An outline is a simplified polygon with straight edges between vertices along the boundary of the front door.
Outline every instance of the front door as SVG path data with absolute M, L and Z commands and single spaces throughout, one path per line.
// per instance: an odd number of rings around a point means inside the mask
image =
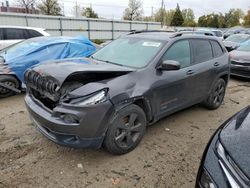
M 192 70 L 191 57 L 191 51 L 190 44 L 189 40 L 181 40 L 174 43 L 166 52 L 163 56 L 161 61 L 171 60 L 178 61 L 181 66 L 180 70 L 170 71 L 156 71 L 157 79 L 153 86 L 153 95 L 154 102 L 153 106 L 157 112 L 158 119 L 168 114 L 190 105 L 194 100 L 195 96 L 193 94 L 193 89 L 195 88 L 194 81 L 194 71 Z

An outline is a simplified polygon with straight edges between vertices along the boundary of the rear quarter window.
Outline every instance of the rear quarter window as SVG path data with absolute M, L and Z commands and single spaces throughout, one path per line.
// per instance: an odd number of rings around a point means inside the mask
M 213 48 L 214 56 L 214 57 L 218 57 L 223 55 L 224 53 L 222 48 L 220 44 L 216 41 L 211 41 L 211 44 Z
M 29 38 L 31 38 L 43 36 L 42 34 L 37 31 L 33 30 L 27 30 L 29 34 L 28 37 Z
M 209 41 L 210 40 L 200 39 L 193 39 L 192 41 L 192 45 L 193 57 L 194 63 L 201 63 L 207 61 L 211 59 L 213 59 L 213 54 L 211 45 Z

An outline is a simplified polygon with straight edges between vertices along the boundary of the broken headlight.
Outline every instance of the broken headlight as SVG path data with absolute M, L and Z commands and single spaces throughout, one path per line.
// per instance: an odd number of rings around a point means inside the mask
M 76 106 L 83 106 L 92 105 L 100 103 L 105 102 L 107 98 L 106 99 L 107 94 L 107 90 L 103 90 L 96 92 L 90 95 L 76 98 L 70 100 L 69 104 L 72 104 Z

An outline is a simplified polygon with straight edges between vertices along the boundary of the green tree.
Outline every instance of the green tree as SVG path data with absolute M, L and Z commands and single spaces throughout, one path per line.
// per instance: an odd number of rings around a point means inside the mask
M 132 20 L 130 21 L 137 20 L 142 20 L 143 18 L 143 11 L 142 4 L 141 0 L 129 0 L 128 8 L 126 8 L 123 14 L 123 19 L 126 20 Z
M 154 20 L 154 16 L 145 16 L 143 19 L 143 21 L 149 22 L 153 22 Z
M 208 27 L 207 21 L 207 17 L 208 16 L 204 15 L 200 17 L 199 16 L 198 22 L 198 26 L 201 27 Z
M 164 25 L 170 26 L 171 24 L 171 22 L 175 13 L 175 10 L 173 9 L 168 10 L 160 9 L 154 14 L 154 20 L 157 22 L 161 22 L 162 20 L 162 10 L 163 12 L 163 19 Z
M 61 8 L 57 0 L 41 0 L 41 2 L 38 6 L 38 8 L 42 14 L 48 15 L 52 15 L 57 16 L 62 15 L 61 12 Z
M 178 3 L 175 11 L 175 13 L 172 20 L 170 25 L 173 26 L 182 26 L 184 22 L 184 21 L 181 10 L 180 9 L 180 8 Z
M 195 27 L 196 25 L 195 18 L 193 10 L 189 8 L 190 9 L 184 9 L 182 10 L 182 14 L 184 21 L 183 26 L 188 27 Z
M 98 18 L 98 14 L 95 12 L 94 11 L 91 7 L 86 7 L 88 8 L 83 8 L 82 15 L 83 16 L 87 17 L 88 18 Z
M 244 18 L 244 12 L 240 9 L 230 9 L 228 13 L 225 14 L 225 23 L 226 27 L 232 27 L 236 26 L 241 25 L 240 20 Z
M 166 11 L 165 18 L 165 25 L 170 26 L 174 16 L 175 12 L 175 10 L 173 9 L 169 9 L 171 10 Z
M 250 11 L 249 9 L 247 14 L 244 18 L 244 26 L 249 27 L 250 27 Z

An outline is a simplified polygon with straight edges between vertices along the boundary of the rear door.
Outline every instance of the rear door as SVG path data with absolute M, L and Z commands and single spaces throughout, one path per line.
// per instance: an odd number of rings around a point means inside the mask
M 28 34 L 25 29 L 13 28 L 4 28 L 4 37 L 3 46 L 4 48 L 19 42 L 28 38 Z
M 193 73 L 194 79 L 194 83 L 196 87 L 193 92 L 196 96 L 196 99 L 198 103 L 200 100 L 204 100 L 208 95 L 209 94 L 209 90 L 211 87 L 215 78 L 217 78 L 217 73 L 215 69 L 214 68 L 217 64 L 215 58 L 214 60 L 212 46 L 209 40 L 207 39 L 192 39 L 191 41 L 191 45 L 193 57 L 192 61 L 194 74 Z

